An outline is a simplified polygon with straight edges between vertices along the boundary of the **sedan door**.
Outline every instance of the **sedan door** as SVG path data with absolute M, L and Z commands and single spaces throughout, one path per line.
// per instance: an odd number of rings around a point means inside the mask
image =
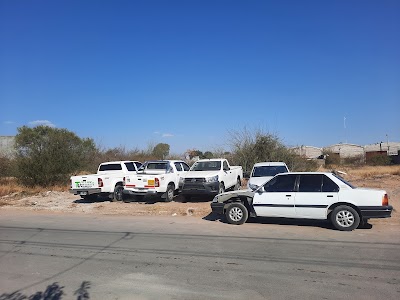
M 274 217 L 295 217 L 295 208 L 294 204 L 295 200 L 295 184 L 297 175 L 293 174 L 288 175 L 278 175 L 266 183 L 263 188 L 256 192 L 253 199 L 253 206 L 257 216 Z
M 327 208 L 333 203 L 338 201 L 338 195 L 339 187 L 330 179 L 326 175 L 320 174 L 301 174 L 299 180 L 299 188 L 295 198 L 295 209 L 297 218 L 323 219 L 327 219 Z

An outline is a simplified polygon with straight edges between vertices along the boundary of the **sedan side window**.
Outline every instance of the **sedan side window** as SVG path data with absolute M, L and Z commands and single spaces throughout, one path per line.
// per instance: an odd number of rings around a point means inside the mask
M 295 186 L 296 176 L 298 175 L 286 175 L 284 176 L 277 176 L 270 180 L 264 187 L 265 191 L 268 192 L 292 192 L 295 190 Z
M 317 174 L 303 174 L 305 175 L 300 175 L 299 192 L 321 192 L 322 184 L 322 179 L 323 175 Z
M 338 185 L 334 182 L 328 177 L 325 174 L 323 177 L 323 182 L 322 191 L 325 192 L 338 192 L 339 190 L 339 189 Z

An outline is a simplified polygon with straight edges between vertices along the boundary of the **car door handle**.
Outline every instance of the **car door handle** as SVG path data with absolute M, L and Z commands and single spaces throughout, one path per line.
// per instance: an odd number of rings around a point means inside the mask
M 286 197 L 291 197 L 291 195 L 286 195 Z
M 333 197 L 333 195 L 327 195 L 327 197 Z

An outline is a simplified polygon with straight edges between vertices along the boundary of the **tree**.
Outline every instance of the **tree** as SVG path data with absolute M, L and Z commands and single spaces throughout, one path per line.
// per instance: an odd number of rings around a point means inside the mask
M 66 183 L 70 174 L 85 167 L 93 158 L 96 151 L 96 147 L 92 139 L 81 139 L 76 134 L 65 129 L 59 129 L 46 126 L 39 126 L 32 128 L 24 126 L 17 129 L 19 130 L 15 140 L 17 153 L 16 157 L 17 171 L 17 177 L 21 183 L 31 186 L 35 185 L 46 186 L 50 186 L 59 183 Z
M 153 149 L 152 154 L 158 159 L 165 159 L 169 154 L 170 148 L 169 144 L 162 143 L 158 143 Z
M 230 143 L 232 148 L 232 152 L 230 155 L 231 164 L 237 164 L 242 166 L 245 172 L 249 172 L 255 163 L 267 161 L 281 161 L 286 163 L 291 171 L 310 171 L 316 169 L 316 164 L 312 161 L 307 161 L 306 159 L 299 156 L 294 153 L 283 144 L 277 136 L 269 133 L 265 133 L 260 130 L 251 131 L 245 128 L 243 130 L 239 131 L 230 132 Z

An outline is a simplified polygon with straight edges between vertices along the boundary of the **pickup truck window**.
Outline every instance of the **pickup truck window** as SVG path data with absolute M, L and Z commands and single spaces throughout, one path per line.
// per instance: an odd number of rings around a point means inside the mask
M 229 170 L 229 167 L 227 162 L 225 160 L 223 163 L 223 169 L 225 170 Z
M 174 164 L 177 170 L 178 171 L 182 171 L 182 167 L 180 163 L 179 162 L 175 162 Z
M 121 164 L 102 164 L 99 169 L 99 171 L 107 171 L 122 170 L 122 168 Z
M 254 177 L 259 177 L 274 176 L 280 173 L 287 173 L 288 171 L 286 167 L 284 166 L 258 166 L 260 167 L 255 167 L 251 176 Z
M 294 192 L 295 188 L 295 184 L 297 175 L 286 175 L 284 176 L 277 176 L 265 184 L 264 188 L 266 192 Z
M 217 170 L 221 170 L 221 161 L 208 161 L 204 162 L 196 162 L 192 167 L 191 171 L 206 171 Z
M 323 177 L 323 175 L 317 174 L 306 174 L 304 175 L 300 175 L 299 192 L 321 192 Z
M 139 169 L 142 165 L 142 163 L 136 162 L 133 163 L 135 164 L 137 169 Z
M 184 171 L 189 171 L 190 167 L 185 163 L 182 163 L 182 164 Z
M 133 162 L 128 162 L 126 163 L 125 164 L 125 165 L 128 171 L 136 171 L 135 167 Z
M 149 170 L 167 170 L 168 167 L 168 163 L 166 162 L 150 162 L 149 164 L 148 162 L 146 168 Z

